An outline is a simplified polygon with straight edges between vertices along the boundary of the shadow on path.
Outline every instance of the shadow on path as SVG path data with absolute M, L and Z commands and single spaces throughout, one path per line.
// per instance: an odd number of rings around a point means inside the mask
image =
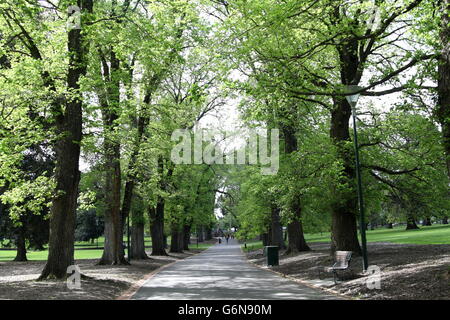
M 230 240 L 229 244 L 223 243 L 212 247 L 202 253 L 177 263 L 162 271 L 147 281 L 131 299 L 146 300 L 266 300 L 318 299 L 323 300 L 340 299 L 336 296 L 327 294 L 319 290 L 304 286 L 267 271 L 258 268 L 247 263 L 236 240 Z

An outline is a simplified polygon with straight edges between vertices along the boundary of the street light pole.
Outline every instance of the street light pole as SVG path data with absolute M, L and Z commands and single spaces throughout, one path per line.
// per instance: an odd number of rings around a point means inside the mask
M 359 204 L 360 222 L 360 228 L 362 248 L 363 262 L 363 268 L 365 272 L 368 268 L 367 245 L 366 235 L 364 211 L 364 206 L 361 174 L 359 154 L 359 148 L 357 132 L 356 117 L 356 106 L 360 95 L 359 93 L 353 94 L 346 97 L 351 107 L 352 111 L 353 124 L 354 138 L 355 160 L 356 173 L 357 177 L 358 200 Z M 359 91 L 361 88 L 353 85 L 348 87 L 350 93 Z
M 127 250 L 128 262 L 132 261 L 131 260 L 130 251 L 130 214 L 129 212 L 127 219 Z

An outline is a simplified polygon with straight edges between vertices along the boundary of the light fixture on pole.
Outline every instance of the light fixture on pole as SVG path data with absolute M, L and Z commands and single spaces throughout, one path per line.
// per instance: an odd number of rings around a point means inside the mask
M 364 206 L 361 173 L 359 155 L 359 149 L 357 133 L 356 118 L 356 106 L 358 102 L 360 96 L 360 92 L 362 88 L 356 85 L 349 85 L 347 88 L 347 93 L 349 93 L 346 98 L 351 107 L 352 111 L 354 138 L 355 159 L 357 180 L 358 194 L 359 205 L 360 221 L 360 228 L 362 248 L 363 262 L 363 268 L 365 272 L 368 268 L 367 247 L 366 233 L 364 211 Z

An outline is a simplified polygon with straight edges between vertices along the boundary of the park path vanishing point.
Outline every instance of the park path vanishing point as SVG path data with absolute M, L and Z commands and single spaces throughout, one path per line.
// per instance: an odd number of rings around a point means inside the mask
M 272 272 L 261 269 L 248 263 L 236 241 L 230 239 L 229 244 L 223 242 L 208 249 L 204 252 L 174 264 L 158 273 L 143 284 L 131 299 L 142 300 L 272 300 L 312 299 L 323 300 L 339 299 L 339 297 L 297 283 L 282 277 Z

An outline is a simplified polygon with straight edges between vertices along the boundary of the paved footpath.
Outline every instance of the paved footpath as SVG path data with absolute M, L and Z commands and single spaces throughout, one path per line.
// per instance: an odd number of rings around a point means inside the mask
M 284 300 L 299 299 L 338 299 L 338 297 L 297 283 L 277 275 L 269 271 L 263 270 L 248 263 L 236 241 L 230 239 L 230 244 L 223 243 L 213 246 L 204 252 L 174 264 L 163 270 L 150 279 L 133 295 L 132 299 L 143 300 L 235 300 L 243 299 L 258 300 L 271 300 L 280 299 Z

